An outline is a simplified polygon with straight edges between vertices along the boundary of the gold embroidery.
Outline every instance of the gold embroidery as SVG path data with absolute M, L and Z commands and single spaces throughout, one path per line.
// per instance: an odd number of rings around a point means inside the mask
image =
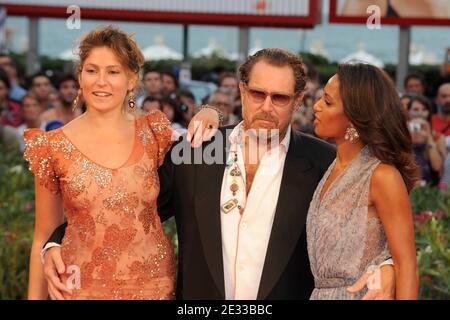
M 159 191 L 159 180 L 156 166 L 161 146 L 166 147 L 170 138 L 165 134 L 171 132 L 165 124 L 160 112 L 137 121 L 138 142 L 135 150 L 126 166 L 116 170 L 112 170 L 99 166 L 91 161 L 75 148 L 59 129 L 46 133 L 36 129 L 25 134 L 26 148 L 25 158 L 30 162 L 30 168 L 47 188 L 56 192 L 61 192 L 68 224 L 62 244 L 61 254 L 65 264 L 79 266 L 81 274 L 81 288 L 73 290 L 75 294 L 66 299 L 173 299 L 175 276 L 175 260 L 170 242 L 164 231 L 157 214 L 156 198 Z

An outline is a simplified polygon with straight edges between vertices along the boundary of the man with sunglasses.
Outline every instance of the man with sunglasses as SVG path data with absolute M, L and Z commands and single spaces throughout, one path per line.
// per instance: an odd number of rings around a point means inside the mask
M 179 248 L 177 299 L 308 299 L 314 286 L 307 251 L 305 224 L 310 201 L 318 183 L 335 157 L 335 149 L 325 142 L 293 131 L 290 126 L 292 115 L 302 100 L 306 81 L 301 60 L 295 55 L 280 49 L 263 49 L 252 56 L 239 68 L 240 82 L 244 119 L 239 125 L 220 128 L 211 141 L 201 143 L 210 132 L 202 133 L 202 129 L 209 126 L 218 127 L 218 115 L 213 108 L 201 122 L 191 123 L 189 136 L 172 147 L 171 156 L 167 156 L 159 171 L 161 189 L 158 199 L 158 209 L 162 222 L 174 214 L 177 226 Z M 178 163 L 174 155 L 182 144 L 189 144 L 189 140 L 195 148 L 200 145 L 206 150 L 216 143 L 223 147 L 213 148 L 220 152 L 213 157 L 220 160 L 212 162 L 205 158 L 198 164 L 184 162 Z M 58 250 L 52 248 L 45 255 L 45 276 L 54 287 L 63 288 L 56 270 L 61 274 L 65 269 Z M 368 290 L 371 298 L 388 298 L 393 296 L 393 279 L 383 272 L 382 290 L 376 291 Z M 354 289 L 362 289 L 369 275 L 365 274 L 357 283 Z M 61 242 L 61 232 L 56 232 L 51 240 Z

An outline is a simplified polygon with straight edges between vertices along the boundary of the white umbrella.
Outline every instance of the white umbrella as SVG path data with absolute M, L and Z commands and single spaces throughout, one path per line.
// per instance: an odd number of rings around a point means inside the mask
M 324 46 L 323 42 L 319 40 L 313 41 L 310 47 L 310 53 L 324 57 L 328 59 L 330 58 L 328 53 Z
M 70 48 L 72 49 L 67 49 L 62 52 L 58 55 L 58 58 L 63 59 L 61 60 L 75 61 L 79 59 L 78 54 L 77 55 L 78 50 L 76 49 Z
M 413 42 L 410 46 L 410 50 L 409 61 L 410 65 L 432 64 L 438 64 L 437 59 L 435 54 L 426 50 L 426 49 L 423 45 L 419 45 Z
M 369 64 L 375 66 L 379 68 L 384 68 L 384 63 L 379 59 L 365 51 L 364 44 L 360 43 L 358 46 L 358 51 L 355 52 L 350 54 L 341 60 L 339 61 L 342 63 L 355 62 L 359 62 Z
M 252 55 L 259 51 L 263 49 L 261 40 L 257 39 L 255 42 L 255 46 L 250 49 L 249 51 L 249 55 Z
M 160 36 L 156 36 L 154 39 L 154 44 L 144 49 L 143 50 L 143 54 L 145 59 L 148 60 L 160 60 L 165 59 L 182 60 L 184 56 L 180 53 L 164 45 L 163 38 Z
M 194 53 L 193 52 L 193 56 L 194 58 L 207 57 L 212 57 L 213 55 L 217 55 L 217 56 L 229 59 L 232 59 L 232 55 L 231 55 L 221 46 L 220 45 L 215 38 L 210 38 L 208 46 L 205 47 L 201 49 Z

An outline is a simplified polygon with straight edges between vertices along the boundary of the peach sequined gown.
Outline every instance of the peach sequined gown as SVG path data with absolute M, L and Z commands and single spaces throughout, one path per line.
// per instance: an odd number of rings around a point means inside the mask
M 162 164 L 165 154 L 170 146 L 172 132 L 169 121 L 160 111 L 155 111 L 144 117 L 136 118 L 135 125 L 135 138 L 133 150 L 126 163 L 116 169 L 107 168 L 95 163 L 78 150 L 61 129 L 45 132 L 38 129 L 29 129 L 24 134 L 26 145 L 25 158 L 30 164 L 30 168 L 42 184 L 55 194 L 61 195 L 68 224 L 62 243 L 62 256 L 66 266 L 71 272 L 63 277 L 63 281 L 68 281 L 75 286 L 74 295 L 66 298 L 83 299 L 174 299 L 175 260 L 171 244 L 162 227 L 157 211 L 157 198 L 159 191 L 158 167 Z

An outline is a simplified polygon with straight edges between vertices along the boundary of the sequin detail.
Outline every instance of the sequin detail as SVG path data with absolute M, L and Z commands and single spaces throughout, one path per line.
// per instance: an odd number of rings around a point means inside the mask
M 49 132 L 33 129 L 27 130 L 25 134 L 26 147 L 25 158 L 41 184 L 56 194 L 61 194 L 68 222 L 68 226 L 62 243 L 62 257 L 66 266 L 78 266 L 80 271 L 80 289 L 74 289 L 74 296 L 66 296 L 67 299 L 174 299 L 175 259 L 170 241 L 165 234 L 157 212 L 157 197 L 159 190 L 158 165 L 162 163 L 165 153 L 171 145 L 172 130 L 168 121 L 161 112 L 157 111 L 136 120 L 136 144 L 127 164 L 119 169 L 112 170 L 95 163 L 81 153 L 67 138 L 60 129 Z M 70 275 L 64 275 L 62 280 L 67 280 Z

